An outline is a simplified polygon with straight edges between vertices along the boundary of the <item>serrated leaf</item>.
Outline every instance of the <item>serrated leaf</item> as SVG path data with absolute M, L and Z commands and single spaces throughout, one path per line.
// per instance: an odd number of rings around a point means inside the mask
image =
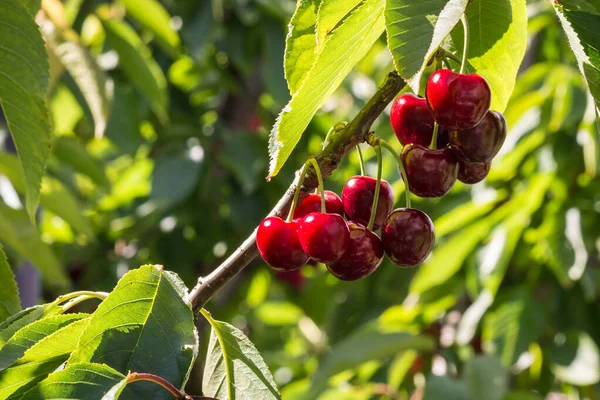
M 111 47 L 116 51 L 119 56 L 119 66 L 135 87 L 146 97 L 155 113 L 162 121 L 166 121 L 168 117 L 167 112 L 169 99 L 167 89 L 167 82 L 163 72 L 157 62 L 152 56 L 150 49 L 146 46 L 132 27 L 124 22 L 106 17 L 100 13 L 102 23 L 105 30 L 107 39 Z
M 129 272 L 122 277 L 115 288 L 92 315 L 90 324 L 84 332 L 77 349 L 70 358 L 69 363 L 88 362 L 104 363 L 122 373 L 135 372 L 146 372 L 161 376 L 179 388 L 183 387 L 188 377 L 198 349 L 198 339 L 194 324 L 191 306 L 186 299 L 187 291 L 178 276 L 158 266 L 148 265 Z M 160 389 L 150 384 L 142 384 L 126 389 L 130 394 L 144 398 L 151 398 Z M 164 394 L 166 400 L 168 395 Z
M 240 330 L 225 322 L 215 320 L 204 310 L 202 314 L 206 317 L 212 328 L 207 354 L 202 384 L 203 393 L 207 396 L 230 400 L 253 399 L 281 399 L 280 393 L 268 367 L 253 344 Z
M 366 0 L 333 31 L 327 36 L 322 50 L 319 54 L 313 66 L 306 76 L 305 82 L 295 94 L 279 116 L 271 132 L 269 143 L 270 164 L 269 176 L 273 178 L 277 174 L 294 149 L 313 116 L 340 84 L 356 63 L 368 52 L 372 45 L 381 35 L 384 29 L 383 12 L 384 4 L 383 0 Z
M 168 12 L 161 3 L 155 0 L 148 0 L 141 2 L 138 0 L 120 0 L 125 6 L 127 12 L 130 16 L 155 35 L 157 42 L 167 54 L 174 58 L 178 56 L 180 52 L 181 43 L 178 34 L 171 26 L 171 17 Z
M 127 383 L 127 377 L 104 364 L 84 363 L 70 364 L 63 370 L 58 371 L 51 374 L 44 380 L 28 391 L 20 395 L 11 397 L 11 400 L 34 400 L 57 399 L 100 400 L 117 400 L 123 389 Z
M 320 51 L 323 47 L 327 35 L 337 27 L 346 17 L 350 15 L 353 10 L 360 5 L 365 0 L 322 0 L 318 8 L 316 28 L 316 39 L 317 51 Z
M 26 196 L 26 208 L 32 222 L 39 202 L 41 181 L 50 152 L 51 134 L 48 112 L 45 99 L 49 76 L 48 71 L 48 60 L 44 42 L 31 14 L 20 0 L 0 0 L 0 13 L 4 22 L 0 26 L 0 101 L 21 162 L 27 185 Z
M 395 67 L 399 74 L 405 78 L 415 93 L 419 93 L 421 75 L 428 62 L 460 20 L 469 0 L 435 0 L 416 3 L 410 0 L 387 0 L 385 14 L 388 45 L 392 54 Z
M 527 47 L 527 9 L 525 0 L 473 0 L 467 8 L 466 12 L 469 28 L 468 72 L 481 74 L 488 82 L 492 91 L 492 99 L 491 108 L 501 112 L 505 110 L 515 85 L 516 77 Z M 452 39 L 457 50 L 457 57 L 462 58 L 464 36 L 461 24 L 452 32 Z
M 54 304 L 48 303 L 49 304 L 38 305 L 25 309 L 13 315 L 0 324 L 0 348 L 2 348 L 7 341 L 18 331 L 25 326 L 35 321 L 41 317 L 47 317 L 58 314 L 60 310 L 54 307 Z
M 22 328 L 13 335 L 0 350 L 0 371 L 5 369 L 18 359 L 23 356 L 26 351 L 42 339 L 63 327 L 78 320 L 88 317 L 88 314 L 60 314 L 32 322 Z
M 104 167 L 100 161 L 91 156 L 82 144 L 76 140 L 65 136 L 57 137 L 53 146 L 53 153 L 59 160 L 71 166 L 76 171 L 87 176 L 100 186 L 108 187 L 109 183 L 105 173 Z
M 1 244 L 0 245 L 0 282 L 2 282 L 2 289 L 0 292 L 0 323 L 4 321 L 12 315 L 17 313 L 21 310 L 21 306 L 18 289 L 13 272 L 9 264 L 5 253 Z
M 289 90 L 292 95 L 297 91 L 315 61 L 316 45 L 316 39 L 315 35 L 317 12 L 321 0 L 300 0 L 297 5 L 296 10 L 292 17 L 288 26 L 288 33 L 286 37 L 286 46 L 284 58 L 284 70 Z
M 502 400 L 508 391 L 508 379 L 507 372 L 497 358 L 489 355 L 479 355 L 474 357 L 467 363 L 463 374 L 466 381 L 470 399 Z
M 83 319 L 72 323 L 60 329 L 48 336 L 38 342 L 26 351 L 24 355 L 16 361 L 8 368 L 0 372 L 0 398 L 6 398 L 11 395 L 18 396 L 25 392 L 58 368 L 62 364 L 66 361 L 71 353 L 75 348 L 81 334 L 88 323 L 90 319 Z

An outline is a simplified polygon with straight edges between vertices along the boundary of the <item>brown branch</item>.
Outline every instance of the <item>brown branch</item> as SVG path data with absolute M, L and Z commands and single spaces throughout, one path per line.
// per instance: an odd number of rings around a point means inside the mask
M 358 144 L 365 141 L 372 124 L 405 85 L 404 80 L 395 72 L 391 72 L 387 77 L 384 83 L 350 123 L 342 130 L 334 134 L 324 149 L 315 157 L 320 167 L 324 179 L 328 177 L 338 166 L 344 156 Z M 256 246 L 256 229 L 233 254 L 206 277 L 199 278 L 197 284 L 190 293 L 189 298 L 195 312 L 203 307 L 212 297 L 218 291 L 258 255 L 258 250 Z M 294 181 L 269 215 L 285 216 L 289 210 L 299 177 L 299 171 Z M 305 178 L 301 191 L 301 199 L 317 187 L 317 180 L 312 168 Z

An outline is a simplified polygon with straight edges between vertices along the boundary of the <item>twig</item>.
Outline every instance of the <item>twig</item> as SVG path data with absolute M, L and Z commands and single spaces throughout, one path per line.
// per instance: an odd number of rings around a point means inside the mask
M 401 77 L 395 72 L 390 72 L 383 84 L 353 120 L 342 130 L 333 135 L 323 150 L 315 156 L 321 170 L 323 178 L 327 178 L 338 166 L 341 161 L 357 144 L 365 141 L 370 128 L 372 124 L 405 85 Z M 213 296 L 258 255 L 258 250 L 256 246 L 256 229 L 222 264 L 205 277 L 199 278 L 197 284 L 188 295 L 195 312 L 201 309 Z M 269 215 L 284 217 L 290 207 L 299 178 L 298 172 L 294 181 Z M 312 170 L 307 175 L 301 189 L 301 200 L 318 186 L 316 177 Z

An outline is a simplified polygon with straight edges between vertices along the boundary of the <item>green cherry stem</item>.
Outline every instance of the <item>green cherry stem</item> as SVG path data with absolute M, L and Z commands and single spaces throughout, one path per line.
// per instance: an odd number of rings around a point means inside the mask
M 359 160 L 360 168 L 361 175 L 364 176 L 366 175 L 365 168 L 364 160 L 361 148 L 360 149 L 360 145 L 357 145 L 356 147 Z
M 194 399 L 189 395 L 182 392 L 167 380 L 159 376 L 148 373 L 144 373 L 132 372 L 128 374 L 127 379 L 127 384 L 138 381 L 147 381 L 152 382 L 161 386 L 177 399 L 188 400 Z
M 373 203 L 371 208 L 371 212 L 367 227 L 368 230 L 373 230 L 378 204 L 379 197 L 380 193 L 381 182 L 382 170 L 382 161 L 381 146 L 379 142 L 374 147 L 377 157 L 377 181 L 374 194 Z
M 324 186 L 322 177 L 319 165 L 314 157 L 310 157 L 307 161 L 307 163 L 310 163 L 313 167 L 317 176 L 318 182 L 318 187 L 321 197 L 321 211 L 322 213 L 326 213 L 326 208 L 324 192 Z
M 392 146 L 383 139 L 378 138 L 377 140 L 380 145 L 391 153 L 397 162 L 402 177 L 405 185 L 406 191 L 406 207 L 411 209 L 410 189 L 407 176 L 406 170 L 404 165 L 400 157 L 396 152 Z
M 286 220 L 287 222 L 291 222 L 293 218 L 294 212 L 298 202 L 301 188 L 308 169 L 310 165 L 308 160 L 304 165 L 298 178 L 298 182 L 295 191 L 293 199 L 290 208 L 288 216 Z
M 467 19 L 465 14 L 464 13 L 461 17 L 461 21 L 463 26 L 464 32 L 464 46 L 463 51 L 462 60 L 459 73 L 462 74 L 465 72 L 466 65 L 468 56 L 469 40 L 469 28 Z
M 437 122 L 434 122 L 434 125 L 432 139 L 429 147 L 431 148 L 429 149 L 436 150 L 437 148 L 437 140 L 439 128 L 439 126 Z

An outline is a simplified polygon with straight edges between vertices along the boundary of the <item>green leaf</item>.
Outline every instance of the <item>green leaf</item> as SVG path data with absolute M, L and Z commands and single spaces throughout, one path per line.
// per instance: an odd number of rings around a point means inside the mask
M 256 316 L 259 320 L 268 325 L 279 326 L 292 325 L 297 324 L 304 314 L 302 309 L 293 303 L 289 302 L 264 302 L 255 309 Z
M 179 55 L 181 46 L 180 39 L 176 31 L 171 28 L 171 17 L 166 9 L 157 0 L 148 0 L 141 2 L 137 0 L 121 0 L 130 16 L 155 35 L 157 42 L 165 52 L 174 58 Z
M 284 67 L 285 75 L 290 93 L 293 94 L 298 90 L 312 66 L 315 59 L 316 47 L 316 39 L 315 35 L 317 12 L 321 0 L 302 0 L 298 2 L 296 10 L 289 23 L 284 59 Z
M 16 361 L 8 368 L 0 372 L 0 398 L 6 398 L 12 394 L 19 395 L 33 386 L 55 370 L 68 359 L 69 355 L 75 349 L 81 334 L 88 323 L 90 319 L 83 319 L 72 323 L 58 330 L 52 334 L 39 341 L 25 352 L 23 356 Z
M 313 377 L 311 393 L 315 395 L 321 392 L 326 386 L 328 379 L 338 373 L 348 369 L 354 368 L 367 361 L 384 359 L 398 352 L 409 349 L 420 350 L 431 350 L 434 345 L 432 338 L 424 336 L 418 336 L 404 332 L 389 332 L 375 325 L 371 325 L 350 335 L 335 345 L 329 354 L 324 357 Z M 315 396 L 309 396 L 306 398 L 315 398 Z
M 162 70 L 156 61 L 152 56 L 150 49 L 145 45 L 133 28 L 124 22 L 108 18 L 104 18 L 104 13 L 100 13 L 102 23 L 105 29 L 107 39 L 111 47 L 116 51 L 119 56 L 119 66 L 134 86 L 146 97 L 155 113 L 162 121 L 166 121 L 168 117 L 167 112 L 169 99 L 167 89 L 167 82 Z
M 4 321 L 12 315 L 17 313 L 21 310 L 21 306 L 17 284 L 13 273 L 1 244 L 0 245 L 0 282 L 2 282 L 2 289 L 0 292 L 0 323 Z
M 508 378 L 507 373 L 498 359 L 492 356 L 486 355 L 478 355 L 471 359 L 466 365 L 464 371 L 464 379 L 466 380 L 470 399 L 502 400 L 508 391 Z
M 343 20 L 349 16 L 356 7 L 360 6 L 364 0 L 321 0 L 318 9 L 316 27 L 316 40 L 317 52 L 320 52 L 325 42 L 326 36 L 336 28 Z
M 386 7 L 385 14 L 388 45 L 392 54 L 396 69 L 400 75 L 406 79 L 415 93 L 419 93 L 421 76 L 428 62 L 460 20 L 469 1 L 465 0 L 435 0 L 416 3 L 410 0 L 386 0 Z
M 41 0 L 21 0 L 22 3 L 26 6 L 28 11 L 32 17 L 35 17 L 37 13 L 41 6 Z
M 170 205 L 184 200 L 193 192 L 197 185 L 202 165 L 202 157 L 192 158 L 190 150 L 174 154 L 167 154 L 157 157 L 153 172 L 151 198 L 164 205 Z M 174 180 L 174 175 L 179 178 Z
M 77 172 L 86 175 L 97 184 L 104 187 L 108 187 L 109 183 L 102 163 L 91 155 L 79 141 L 65 136 L 62 136 L 55 139 L 53 146 L 53 153 L 59 160 L 71 166 Z
M 48 317 L 59 313 L 59 309 L 54 307 L 54 304 L 50 303 L 49 304 L 37 305 L 23 310 L 13 315 L 0 324 L 0 347 L 1 349 L 4 345 L 17 331 L 41 317 Z
M 423 399 L 424 400 L 437 400 L 441 399 L 448 400 L 469 400 L 468 390 L 465 382 L 452 379 L 445 376 L 440 376 L 430 375 L 427 377 Z
M 39 269 L 42 274 L 43 282 L 49 286 L 59 289 L 64 289 L 68 287 L 70 282 L 63 268 L 56 258 L 51 247 L 42 241 L 36 228 L 30 221 L 22 210 L 16 210 L 0 203 L 0 241 L 17 251 L 24 259 L 28 259 L 35 266 Z
M 176 274 L 164 270 L 159 266 L 147 265 L 123 275 L 115 288 L 92 315 L 90 323 L 84 332 L 77 348 L 71 357 L 69 363 L 86 362 L 105 363 L 122 373 L 135 372 L 146 372 L 161 376 L 179 388 L 183 387 L 188 377 L 198 349 L 198 341 L 190 303 L 186 300 L 187 290 Z M 152 384 L 142 384 L 125 389 L 132 395 L 149 398 L 156 389 Z
M 586 332 L 569 332 L 565 333 L 560 333 L 556 335 L 551 351 L 552 369 L 557 378 L 565 382 L 580 386 L 594 385 L 600 381 L 600 357 L 598 347 L 592 338 Z
M 207 354 L 202 383 L 202 390 L 205 395 L 225 400 L 244 399 L 281 399 L 281 396 L 267 365 L 254 345 L 240 330 L 225 322 L 214 320 L 209 313 L 203 310 L 202 313 L 210 324 L 212 328 Z
M 23 356 L 26 351 L 42 339 L 47 336 L 55 332 L 59 329 L 76 321 L 88 317 L 88 314 L 78 313 L 80 314 L 61 314 L 52 316 L 39 320 L 33 322 L 25 326 L 15 333 L 0 350 L 0 371 L 5 369 L 18 359 Z
M 35 214 L 39 201 L 41 181 L 50 152 L 51 134 L 48 112 L 45 99 L 49 76 L 48 71 L 48 60 L 44 42 L 31 14 L 20 0 L 0 0 L 0 12 L 3 22 L 0 26 L 0 101 L 21 162 L 27 185 L 26 196 L 26 208 L 32 222 L 34 222 Z
M 538 394 L 534 393 L 531 393 L 523 391 L 515 391 L 508 393 L 506 397 L 502 400 L 543 400 L 543 397 Z
M 466 9 L 469 31 L 468 72 L 481 74 L 488 82 L 492 91 L 492 99 L 491 108 L 501 112 L 505 110 L 515 85 L 516 77 L 527 47 L 527 9 L 525 0 L 473 0 Z M 462 25 L 460 25 L 452 32 L 452 39 L 458 52 L 457 57 L 462 57 L 464 35 Z
M 63 370 L 58 371 L 51 374 L 44 380 L 36 385 L 35 387 L 21 395 L 11 397 L 11 400 L 32 400 L 55 399 L 104 400 L 113 400 L 118 399 L 120 394 L 127 383 L 127 377 L 104 364 L 84 363 L 70 364 Z
M 281 112 L 271 132 L 269 144 L 270 162 L 269 177 L 276 176 L 296 146 L 313 116 L 340 84 L 353 67 L 369 50 L 373 44 L 380 36 L 384 29 L 383 12 L 384 5 L 383 0 L 365 0 L 361 5 L 327 36 L 322 50 L 319 54 L 313 66 L 305 78 L 306 84 L 302 85 L 299 90 L 295 92 L 287 106 Z

